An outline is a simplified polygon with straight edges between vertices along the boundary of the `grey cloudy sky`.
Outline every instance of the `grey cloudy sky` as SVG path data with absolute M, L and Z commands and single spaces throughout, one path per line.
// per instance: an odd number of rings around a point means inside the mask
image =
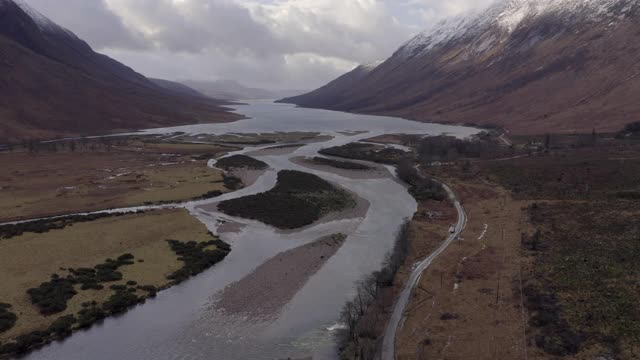
M 441 19 L 475 7 L 485 6 L 493 0 L 63 0 L 26 0 L 31 6 L 58 23 L 72 30 L 96 49 L 132 67 L 145 75 L 173 80 L 197 79 L 202 80 L 233 79 L 248 85 L 282 89 L 310 89 L 321 85 L 360 64 L 386 59 L 403 43 L 420 31 Z

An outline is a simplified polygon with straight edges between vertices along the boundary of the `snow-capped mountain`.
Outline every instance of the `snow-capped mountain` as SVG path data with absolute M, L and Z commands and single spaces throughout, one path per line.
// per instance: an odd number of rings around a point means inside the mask
M 370 72 L 345 86 L 336 86 L 335 81 L 329 91 L 324 87 L 310 94 L 283 100 L 305 106 L 360 112 L 396 115 L 426 121 L 501 125 L 522 133 L 561 131 L 615 130 L 640 116 L 640 104 L 632 98 L 640 89 L 640 0 L 501 0 L 484 10 L 448 19 L 419 34 L 397 50 L 393 56 Z
M 20 141 L 27 138 L 45 138 L 120 130 L 145 128 L 198 122 L 202 120 L 228 120 L 235 117 L 216 105 L 220 102 L 170 91 L 158 86 L 145 77 L 126 66 L 104 55 L 94 52 L 90 46 L 70 31 L 56 24 L 21 1 L 9 0 L 0 0 L 0 144 L 10 141 Z

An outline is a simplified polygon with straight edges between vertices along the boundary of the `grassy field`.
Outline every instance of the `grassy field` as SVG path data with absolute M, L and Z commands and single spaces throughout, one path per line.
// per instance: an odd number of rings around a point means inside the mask
M 637 359 L 640 352 L 640 314 L 638 310 L 640 274 L 640 233 L 636 224 L 639 217 L 640 147 L 637 141 L 590 134 L 555 137 L 545 146 L 545 136 L 516 139 L 514 147 L 503 144 L 504 149 L 484 146 L 482 138 L 471 149 L 480 151 L 480 156 L 469 157 L 459 150 L 450 163 L 422 167 L 423 171 L 448 183 L 460 198 L 470 219 L 464 234 L 442 254 L 422 277 L 408 310 L 407 318 L 396 340 L 398 359 L 426 359 L 435 358 L 458 359 Z M 418 252 L 423 259 L 446 235 L 447 222 L 443 222 L 439 233 L 426 234 L 410 249 L 410 258 L 395 281 L 401 285 Z M 419 155 L 434 154 L 427 146 L 422 146 Z M 432 217 L 437 212 L 432 208 L 427 214 Z
M 603 146 L 553 149 L 543 154 L 524 159 L 479 165 L 479 176 L 484 176 L 509 188 L 517 198 L 527 200 L 532 203 L 525 211 L 533 228 L 521 237 L 523 256 L 532 262 L 525 279 L 526 306 L 530 316 L 529 322 L 532 340 L 544 357 L 557 356 L 579 359 L 602 356 L 619 359 L 636 359 L 640 350 L 640 313 L 636 305 L 640 299 L 637 285 L 640 281 L 640 234 L 636 222 L 640 215 L 640 207 L 637 201 L 640 188 L 640 148 L 627 142 L 611 142 Z
M 355 207 L 356 203 L 352 196 L 344 190 L 339 189 L 322 179 L 314 175 L 302 172 L 285 170 L 278 173 L 278 180 L 275 188 L 267 192 L 259 194 L 226 201 L 219 204 L 220 210 L 227 214 L 261 221 L 281 229 L 295 229 L 311 224 L 327 214 Z
M 64 317 L 74 316 L 77 321 L 70 327 L 86 326 L 103 316 L 120 312 L 150 296 L 155 296 L 156 291 L 203 270 L 202 265 L 211 266 L 228 252 L 228 247 L 210 234 L 206 228 L 185 210 L 164 210 L 100 219 L 88 222 L 80 222 L 68 227 L 40 234 L 28 232 L 16 237 L 0 240 L 0 282 L 2 286 L 0 301 L 11 305 L 10 311 L 17 315 L 17 321 L 12 328 L 0 334 L 0 343 L 6 344 L 24 335 L 39 331 L 52 334 L 52 324 L 59 325 Z M 28 293 L 28 289 L 38 289 L 37 295 L 44 298 L 47 304 L 62 303 L 60 307 L 45 307 L 41 299 L 35 306 L 34 292 Z M 83 289 L 87 283 L 91 289 Z M 44 316 L 45 311 L 53 315 Z M 66 295 L 60 293 L 64 288 Z
M 167 201 L 178 201 L 187 200 L 217 191 L 226 192 L 221 171 L 206 167 L 206 160 L 222 155 L 228 149 L 219 146 L 192 144 L 167 144 L 147 142 L 136 138 L 114 140 L 107 146 L 97 140 L 56 146 L 55 150 L 50 146 L 38 151 L 25 151 L 19 150 L 0 152 L 0 165 L 3 169 L 0 179 L 0 221 L 28 218 L 130 206 Z

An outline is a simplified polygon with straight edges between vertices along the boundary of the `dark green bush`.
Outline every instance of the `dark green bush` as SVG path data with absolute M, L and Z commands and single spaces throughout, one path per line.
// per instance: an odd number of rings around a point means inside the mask
M 30 296 L 32 303 L 37 306 L 43 315 L 48 315 L 64 311 L 67 307 L 67 301 L 77 294 L 73 286 L 73 282 L 68 279 L 53 279 L 49 282 L 42 283 L 38 288 L 29 289 L 27 292 Z
M 223 158 L 218 160 L 215 166 L 224 170 L 229 171 L 235 169 L 243 169 L 262 170 L 268 168 L 268 164 L 256 159 L 249 156 L 243 155 L 235 155 Z
M 136 288 L 147 292 L 149 297 L 153 298 L 154 297 L 156 296 L 158 290 L 155 286 L 151 285 L 142 285 L 144 286 L 139 286 Z
M 339 211 L 355 204 L 353 197 L 344 191 L 337 188 L 323 179 L 311 174 L 295 171 L 286 170 L 278 172 L 278 180 L 276 186 L 268 192 L 225 201 L 219 204 L 220 210 L 227 214 L 261 221 L 267 224 L 283 229 L 294 229 L 311 224 L 325 214 L 334 211 Z
M 179 283 L 187 279 L 204 271 L 222 260 L 228 255 L 230 247 L 219 239 L 211 241 L 198 243 L 194 241 L 186 242 L 182 242 L 174 240 L 168 240 L 170 247 L 184 264 L 182 268 L 169 275 L 167 278 Z M 212 246 L 216 246 L 216 249 L 206 249 Z
M 242 181 L 240 178 L 233 176 L 223 175 L 223 182 L 225 187 L 230 190 L 238 190 L 242 188 L 244 186 Z
M 368 166 L 362 164 L 351 162 L 345 161 L 341 161 L 320 157 L 314 157 L 313 162 L 320 165 L 324 165 L 342 169 L 355 170 L 371 170 L 372 168 Z
M 104 311 L 111 315 L 125 312 L 129 308 L 137 304 L 141 301 L 141 298 L 125 290 L 117 290 L 103 305 Z
M 87 328 L 91 326 L 95 323 L 99 321 L 104 319 L 107 315 L 102 309 L 94 305 L 83 309 L 77 314 L 79 315 L 78 320 L 78 328 Z
M 10 311 L 11 305 L 4 303 L 0 303 L 0 333 L 4 332 L 12 328 L 15 324 L 17 320 L 17 316 Z
M 77 323 L 77 320 L 74 315 L 68 315 L 55 320 L 49 327 L 47 331 L 58 336 L 67 336 L 71 334 L 73 325 Z
M 123 216 L 126 213 L 95 213 L 97 214 L 83 215 L 75 215 L 56 218 L 37 220 L 23 223 L 6 225 L 0 226 L 0 239 L 4 238 L 7 239 L 21 235 L 26 232 L 37 233 L 45 233 L 57 229 L 62 229 L 75 223 L 88 222 L 104 218 Z M 137 211 L 138 214 L 145 212 L 143 211 Z
M 351 143 L 341 146 L 328 148 L 320 150 L 319 153 L 323 155 L 352 159 L 363 160 L 386 164 L 396 164 L 401 159 L 407 156 L 407 152 L 398 149 L 390 148 L 383 148 L 378 145 L 358 143 Z

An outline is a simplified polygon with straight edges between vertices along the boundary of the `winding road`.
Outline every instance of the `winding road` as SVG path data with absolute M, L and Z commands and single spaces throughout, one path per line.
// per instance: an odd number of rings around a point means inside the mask
M 399 297 L 394 307 L 392 315 L 386 329 L 383 341 L 381 355 L 381 360 L 395 360 L 395 343 L 397 331 L 405 315 L 405 311 L 409 303 L 414 290 L 418 285 L 422 275 L 437 257 L 451 245 L 465 229 L 467 222 L 467 216 L 465 211 L 452 189 L 447 185 L 438 181 L 447 192 L 458 213 L 458 221 L 453 232 L 441 246 L 427 258 L 421 261 L 414 269 L 405 287 Z

